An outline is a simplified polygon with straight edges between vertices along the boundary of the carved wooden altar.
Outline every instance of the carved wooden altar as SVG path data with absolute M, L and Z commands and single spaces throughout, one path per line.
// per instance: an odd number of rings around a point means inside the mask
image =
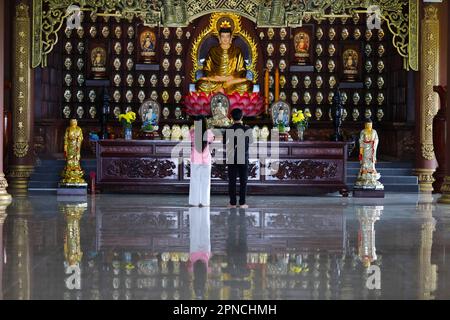
M 267 151 L 266 155 L 260 154 L 255 158 L 250 157 L 248 188 L 248 194 L 281 195 L 302 195 L 328 193 L 338 191 L 346 197 L 348 193 L 346 182 L 347 143 L 343 142 L 306 141 L 302 142 L 279 142 L 279 162 L 272 157 L 272 149 L 269 141 L 266 146 L 262 143 L 255 144 L 260 150 Z M 149 193 L 168 193 L 187 194 L 189 190 L 189 179 L 190 173 L 189 154 L 190 148 L 189 143 L 159 140 L 150 141 L 140 140 L 129 141 L 118 139 L 114 140 L 103 140 L 97 143 L 97 185 L 104 192 Z M 226 165 L 219 163 L 219 159 L 224 159 L 224 151 L 220 142 L 216 142 L 213 146 L 218 148 L 213 160 L 211 190 L 213 194 L 227 194 L 227 174 Z M 172 150 L 176 147 L 185 150 L 176 156 L 172 156 Z M 280 165 L 278 171 L 269 171 L 276 164 Z

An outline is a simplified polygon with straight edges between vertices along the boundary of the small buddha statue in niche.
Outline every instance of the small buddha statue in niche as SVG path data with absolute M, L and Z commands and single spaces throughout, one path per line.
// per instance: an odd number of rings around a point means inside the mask
M 219 31 L 219 45 L 211 48 L 208 53 L 203 66 L 204 77 L 200 78 L 196 83 L 196 90 L 201 92 L 210 93 L 222 92 L 227 94 L 237 92 L 241 94 L 245 92 L 253 92 L 253 84 L 250 80 L 246 79 L 246 69 L 244 57 L 240 49 L 232 44 L 232 30 L 230 22 L 225 20 L 221 23 Z
M 358 61 L 359 57 L 357 52 L 355 50 L 351 49 L 346 49 L 343 54 L 344 78 L 347 81 L 355 81 L 357 77 L 358 73 Z
M 92 50 L 91 55 L 91 61 L 92 65 L 91 69 L 93 73 L 94 77 L 94 79 L 101 79 L 105 78 L 106 74 L 106 52 L 104 48 L 100 47 L 97 47 Z
M 156 53 L 155 49 L 156 37 L 154 32 L 153 31 L 145 30 L 147 31 L 141 33 L 140 37 L 141 55 L 144 61 L 144 63 L 151 63 L 155 61 Z

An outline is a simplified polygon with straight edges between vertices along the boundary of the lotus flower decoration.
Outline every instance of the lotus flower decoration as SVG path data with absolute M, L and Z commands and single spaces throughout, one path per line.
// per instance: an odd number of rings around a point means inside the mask
M 243 111 L 244 116 L 249 117 L 257 116 L 263 112 L 263 97 L 258 93 L 248 93 L 240 94 L 236 92 L 231 94 L 226 94 L 230 102 L 230 106 L 229 111 L 238 108 Z M 212 98 L 215 94 L 207 94 L 203 92 L 191 92 L 184 97 L 185 112 L 189 115 L 200 115 L 209 116 L 211 115 L 210 104 Z
M 197 93 L 199 92 L 191 92 L 186 96 L 184 98 L 184 102 L 186 114 L 191 115 L 202 115 L 207 116 L 211 115 L 210 108 L 210 104 L 212 95 L 208 95 L 203 92 Z

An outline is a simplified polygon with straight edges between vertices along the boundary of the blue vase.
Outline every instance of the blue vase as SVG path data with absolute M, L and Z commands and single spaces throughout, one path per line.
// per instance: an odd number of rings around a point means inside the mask
M 132 140 L 132 128 L 131 126 L 129 127 L 124 127 L 124 139 L 127 140 Z

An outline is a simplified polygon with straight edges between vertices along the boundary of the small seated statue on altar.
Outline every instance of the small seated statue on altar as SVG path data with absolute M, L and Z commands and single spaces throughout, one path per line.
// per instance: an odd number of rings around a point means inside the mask
M 359 158 L 361 167 L 354 187 L 356 191 L 358 189 L 369 190 L 384 190 L 384 186 L 379 182 L 380 176 L 375 167 L 376 161 L 377 163 L 376 154 L 379 141 L 377 132 L 372 127 L 372 123 L 370 119 L 368 119 L 365 124 L 365 129 L 362 130 L 360 134 L 359 144 L 360 144 Z
M 152 129 L 149 131 L 153 131 L 155 130 L 154 127 L 158 128 L 157 125 L 157 117 L 152 108 L 148 108 L 146 112 L 142 116 L 142 120 L 143 124 L 142 127 L 145 132 L 145 129 L 150 127 Z
M 81 146 L 83 139 L 83 134 L 81 128 L 77 124 L 77 119 L 70 119 L 70 126 L 66 130 L 64 137 L 64 156 L 66 160 L 66 164 L 64 169 L 61 175 L 62 179 L 60 185 L 65 186 L 85 186 L 87 185 L 84 179 L 84 172 L 80 165 L 80 158 Z
M 213 93 L 219 92 L 229 94 L 236 92 L 242 94 L 245 92 L 251 93 L 253 90 L 253 83 L 245 77 L 247 72 L 244 57 L 240 48 L 232 44 L 232 30 L 230 22 L 226 20 L 221 23 L 219 31 L 219 46 L 215 46 L 210 49 L 205 60 L 203 67 L 204 76 L 196 81 L 196 89 L 198 92 Z
M 213 127 L 217 128 L 222 127 L 227 127 L 233 123 L 228 117 L 228 112 L 230 103 L 227 97 L 220 93 L 214 96 L 211 100 L 210 106 L 211 110 L 212 118 L 207 120 L 208 127 Z
M 143 102 L 138 112 L 141 117 L 142 121 L 141 134 L 141 138 L 148 139 L 153 139 L 159 137 L 158 133 L 159 127 L 158 123 L 159 121 L 159 113 L 160 107 L 158 103 L 152 100 L 148 100 Z

